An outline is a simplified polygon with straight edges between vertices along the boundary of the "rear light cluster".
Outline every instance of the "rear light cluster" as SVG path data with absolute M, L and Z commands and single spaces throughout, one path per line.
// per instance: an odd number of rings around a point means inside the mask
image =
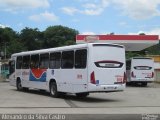
M 90 76 L 90 81 L 92 84 L 96 84 L 95 75 L 94 71 L 93 71 Z M 125 71 L 124 74 L 122 82 L 119 83 L 123 84 L 127 82 L 127 78 L 126 73 Z
M 95 76 L 94 71 L 93 71 L 90 76 L 90 81 L 92 84 L 96 84 Z
M 131 77 L 136 78 L 136 75 L 135 77 L 133 70 L 131 73 Z
M 136 78 L 136 74 L 135 76 L 133 70 L 131 73 L 131 77 Z M 152 72 L 151 77 L 152 79 L 154 76 L 154 72 Z
M 154 76 L 154 72 L 152 72 L 152 79 Z
M 122 83 L 126 83 L 127 81 L 127 76 L 125 71 L 124 74 L 124 75 Z
M 114 84 L 125 84 L 127 81 L 127 77 L 126 72 L 124 72 L 123 79 L 121 79 L 123 77 L 119 77 L 121 78 L 119 80 L 117 77 L 117 82 L 114 82 Z

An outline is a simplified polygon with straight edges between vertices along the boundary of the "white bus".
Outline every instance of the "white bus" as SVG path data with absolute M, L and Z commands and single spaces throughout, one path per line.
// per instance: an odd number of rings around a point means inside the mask
M 155 81 L 154 80 L 154 62 L 152 58 L 144 57 L 134 57 L 126 61 L 127 77 L 127 83 L 131 83 L 129 84 L 135 83 L 139 83 L 143 86 L 147 86 L 147 83 Z
M 17 90 L 27 90 L 30 88 L 34 88 L 49 91 L 52 97 L 57 97 L 66 93 L 71 93 L 75 94 L 79 97 L 86 97 L 89 93 L 94 92 L 110 92 L 123 91 L 125 88 L 126 76 L 125 54 L 125 50 L 123 46 L 114 44 L 92 43 L 83 44 L 54 48 L 38 50 L 18 53 L 12 55 L 10 63 L 10 84 L 17 87 Z

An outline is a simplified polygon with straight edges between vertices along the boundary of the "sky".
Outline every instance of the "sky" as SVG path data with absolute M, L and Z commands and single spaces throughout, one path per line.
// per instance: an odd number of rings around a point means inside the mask
M 120 34 L 137 34 L 141 33 L 150 34 L 155 34 L 160 35 L 160 0 L 0 0 L 0 27 L 4 28 L 5 27 L 10 27 L 15 31 L 19 32 L 26 27 L 34 28 L 38 28 L 40 31 L 44 31 L 47 27 L 56 25 L 60 25 L 64 26 L 78 30 L 80 34 L 107 34 L 111 33 Z

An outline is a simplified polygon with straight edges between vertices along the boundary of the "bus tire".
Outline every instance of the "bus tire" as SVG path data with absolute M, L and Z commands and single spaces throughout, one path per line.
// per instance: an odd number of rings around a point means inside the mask
M 18 79 L 16 85 L 18 91 L 22 91 L 23 89 L 21 82 L 22 81 Z
M 88 96 L 90 94 L 88 93 L 76 93 L 76 96 L 79 98 L 84 98 Z
M 51 97 L 55 97 L 55 98 L 59 97 L 59 92 L 57 91 L 57 87 L 56 82 L 51 82 L 50 85 L 50 93 Z

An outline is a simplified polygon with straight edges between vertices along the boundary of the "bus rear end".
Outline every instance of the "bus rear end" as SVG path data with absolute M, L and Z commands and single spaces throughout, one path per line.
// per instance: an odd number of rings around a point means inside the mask
M 93 92 L 110 92 L 123 91 L 125 87 L 126 78 L 125 61 L 125 50 L 123 46 L 111 44 L 91 44 L 90 47 L 89 52 L 88 73 L 89 74 L 88 79 L 88 91 Z
M 131 74 L 130 72 L 131 76 L 130 74 L 131 78 L 131 82 L 135 82 L 140 83 L 145 86 L 146 86 L 148 82 L 153 82 L 154 80 L 154 62 L 152 58 L 133 58 L 131 62 L 132 63 L 131 66 Z

